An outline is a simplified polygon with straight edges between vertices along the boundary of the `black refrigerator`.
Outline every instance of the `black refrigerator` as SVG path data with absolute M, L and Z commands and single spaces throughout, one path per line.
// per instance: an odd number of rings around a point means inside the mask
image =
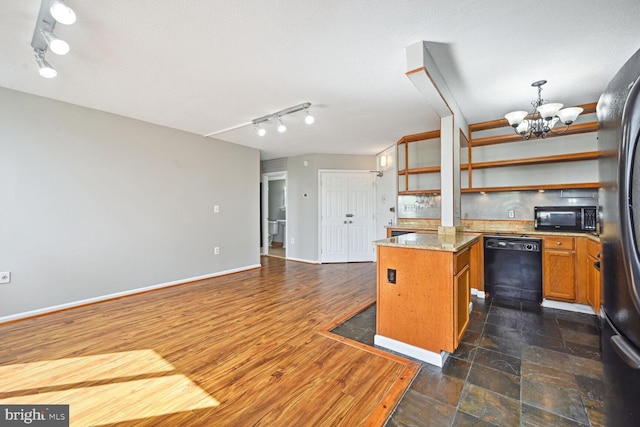
M 598 143 L 601 154 L 598 164 L 601 186 L 600 194 L 601 210 L 601 235 L 602 249 L 601 268 L 603 292 L 603 308 L 601 340 L 605 387 L 605 412 L 608 426 L 640 426 L 640 189 L 640 49 L 628 61 L 613 78 L 599 99 L 596 110 L 599 122 Z

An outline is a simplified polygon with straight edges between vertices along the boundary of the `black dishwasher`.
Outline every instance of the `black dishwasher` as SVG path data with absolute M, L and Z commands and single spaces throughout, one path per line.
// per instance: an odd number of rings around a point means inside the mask
M 484 267 L 485 291 L 490 297 L 513 300 L 526 301 L 538 303 L 542 303 L 542 262 L 541 239 L 524 237 L 484 236 Z

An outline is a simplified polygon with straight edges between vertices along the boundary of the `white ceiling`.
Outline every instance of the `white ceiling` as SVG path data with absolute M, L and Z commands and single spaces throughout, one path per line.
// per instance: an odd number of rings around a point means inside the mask
M 571 106 L 595 101 L 618 68 L 640 47 L 640 0 L 540 0 L 533 2 L 506 0 L 321 0 L 313 1 L 275 0 L 67 0 L 79 18 L 73 26 L 56 25 L 55 33 L 70 43 L 72 52 L 62 58 L 50 52 L 45 57 L 58 71 L 58 77 L 48 80 L 38 75 L 30 44 L 41 0 L 0 0 L 0 86 L 203 135 L 232 128 L 257 118 L 303 102 L 311 102 L 316 122 L 311 126 L 304 124 L 301 112 L 286 117 L 287 132 L 279 135 L 271 125 L 266 137 L 258 137 L 251 125 L 218 134 L 216 138 L 261 149 L 262 160 L 311 153 L 375 154 L 392 145 L 404 135 L 439 128 L 433 112 L 405 75 L 405 47 L 421 40 L 430 41 L 430 50 L 469 123 L 497 119 L 510 110 L 528 109 L 537 92 L 529 83 L 542 79 L 549 80 L 542 97 Z

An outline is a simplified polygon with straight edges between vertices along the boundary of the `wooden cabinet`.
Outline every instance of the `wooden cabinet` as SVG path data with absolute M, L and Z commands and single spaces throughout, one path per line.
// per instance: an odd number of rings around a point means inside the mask
M 546 236 L 542 238 L 543 242 L 543 297 L 570 302 L 575 302 L 576 298 L 576 269 L 575 238 L 563 236 Z
M 587 271 L 587 293 L 586 291 L 587 302 L 598 316 L 600 315 L 601 295 L 601 281 L 599 265 L 601 247 L 599 243 L 591 240 L 587 240 L 587 263 L 586 267 Z
M 377 246 L 377 305 L 376 334 L 439 354 L 441 350 L 452 352 L 456 349 L 469 323 L 470 281 L 470 248 L 468 247 L 457 253 L 444 251 L 387 246 Z
M 480 291 L 484 291 L 484 248 L 483 237 L 479 241 L 472 245 L 470 252 L 470 283 L 469 287 Z
M 471 301 L 470 286 L 471 274 L 470 261 L 471 249 L 468 248 L 462 252 L 455 255 L 455 265 L 456 267 L 453 286 L 454 290 L 454 347 L 456 349 L 463 336 L 469 323 L 470 316 L 469 307 Z

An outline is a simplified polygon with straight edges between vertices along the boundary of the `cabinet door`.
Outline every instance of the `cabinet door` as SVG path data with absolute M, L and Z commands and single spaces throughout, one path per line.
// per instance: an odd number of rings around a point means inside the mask
M 468 263 L 454 277 L 454 330 L 455 334 L 454 341 L 454 347 L 456 349 L 465 332 L 469 322 L 470 286 L 471 271 Z
M 574 302 L 576 297 L 575 286 L 575 256 L 574 251 L 550 249 L 543 250 L 543 294 L 544 298 L 558 299 L 570 302 Z
M 600 271 L 595 267 L 594 263 L 598 261 L 598 259 L 592 256 L 588 256 L 588 261 L 590 265 L 588 270 L 587 291 L 587 299 L 588 303 L 593 309 L 595 313 L 599 316 L 600 314 Z

